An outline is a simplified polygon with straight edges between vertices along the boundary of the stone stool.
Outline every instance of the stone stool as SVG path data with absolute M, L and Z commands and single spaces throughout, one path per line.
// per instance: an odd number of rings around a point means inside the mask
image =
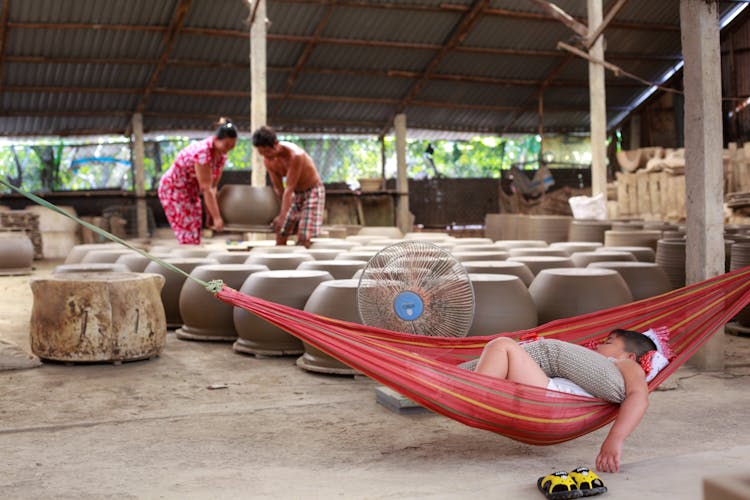
M 309 297 L 320 283 L 334 279 L 327 271 L 310 270 L 274 271 L 273 270 L 251 274 L 240 289 L 242 293 L 302 310 Z M 232 347 L 237 352 L 266 356 L 277 356 L 303 354 L 304 350 L 302 342 L 288 333 L 239 307 L 235 307 L 233 315 L 235 328 L 239 337 Z
M 313 257 L 305 253 L 298 252 L 292 253 L 268 253 L 254 254 L 249 256 L 245 263 L 250 264 L 254 264 L 265 265 L 270 270 L 291 270 L 295 269 L 303 262 L 314 261 Z
M 327 317 L 355 323 L 363 324 L 359 313 L 357 298 L 358 280 L 349 279 L 325 281 L 320 283 L 310 296 L 304 308 L 305 311 Z M 304 347 L 304 353 L 296 362 L 297 366 L 308 371 L 330 374 L 349 375 L 355 375 L 360 373 L 307 343 L 303 343 Z
M 179 299 L 182 287 L 187 277 L 163 267 L 158 262 L 151 262 L 143 272 L 148 273 L 159 274 L 165 278 L 165 284 L 161 291 L 161 295 L 162 301 L 165 311 L 167 326 L 170 328 L 178 328 L 184 323 L 180 314 Z M 189 274 L 192 270 L 200 265 L 215 264 L 219 263 L 213 259 L 187 258 L 176 258 L 172 257 L 163 259 L 166 262 Z
M 618 272 L 610 269 L 592 268 L 558 268 L 542 270 L 528 289 L 537 306 L 538 319 L 541 325 L 557 319 L 581 315 L 625 304 L 631 302 L 633 298 L 628 285 Z
M 130 268 L 123 264 L 113 263 L 80 263 L 76 264 L 65 264 L 56 266 L 53 272 L 54 274 L 75 273 L 86 273 L 109 272 L 132 272 Z
M 475 314 L 468 336 L 481 336 L 527 329 L 537 326 L 537 313 L 536 306 L 525 284 L 516 276 L 497 274 L 478 274 L 470 273 L 469 277 L 473 286 L 475 299 Z
M 575 266 L 583 268 L 592 262 L 615 261 L 636 261 L 636 259 L 632 253 L 628 252 L 604 251 L 594 251 L 592 252 L 577 252 L 571 255 L 571 258 Z
M 603 262 L 591 262 L 587 267 L 611 269 L 617 271 L 623 278 L 627 284 L 633 296 L 633 300 L 639 300 L 659 295 L 672 290 L 672 286 L 668 276 L 660 266 L 652 262 L 605 261 Z
M 517 257 L 511 257 L 507 260 L 516 262 L 523 263 L 535 276 L 544 269 L 559 268 L 575 267 L 575 265 L 570 257 L 550 256 L 521 256 Z
M 367 261 L 355 260 L 318 260 L 302 262 L 297 269 L 302 270 L 320 270 L 329 272 L 335 280 L 342 280 L 351 279 L 358 270 L 362 269 L 367 265 Z
M 534 279 L 534 275 L 531 271 L 524 263 L 506 260 L 507 261 L 468 261 L 462 263 L 467 273 L 472 274 L 502 274 L 516 276 L 520 278 L 524 285 L 528 287 Z
M 67 362 L 118 362 L 149 358 L 160 354 L 166 343 L 166 328 L 164 311 L 160 298 L 160 291 L 164 283 L 163 276 L 130 273 L 68 273 L 52 275 L 32 280 L 31 285 L 34 298 L 31 317 L 31 339 L 32 351 L 41 358 Z
M 606 252 L 610 251 L 625 252 L 631 253 L 639 262 L 655 262 L 655 251 L 651 247 L 637 246 L 612 246 L 608 247 L 602 247 L 594 251 L 602 251 Z
M 176 337 L 185 340 L 214 341 L 235 341 L 238 336 L 234 327 L 232 306 L 212 297 L 201 285 L 191 280 L 186 280 L 181 290 L 179 298 L 179 308 L 184 324 L 176 332 Z M 195 277 L 204 281 L 208 281 L 220 279 L 228 286 L 235 289 L 240 289 L 247 277 L 256 272 L 268 271 L 267 266 L 248 264 L 211 264 L 196 266 L 190 274 Z
M 30 238 L 20 231 L 9 231 L 7 232 L 0 232 L 0 276 L 22 275 L 31 273 L 34 256 L 34 246 Z

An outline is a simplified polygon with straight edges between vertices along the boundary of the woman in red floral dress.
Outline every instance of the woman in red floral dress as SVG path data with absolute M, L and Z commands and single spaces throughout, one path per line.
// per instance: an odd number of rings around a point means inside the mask
M 191 144 L 179 152 L 173 164 L 162 177 L 159 184 L 158 195 L 168 220 L 180 244 L 201 244 L 202 208 L 200 195 L 203 195 L 208 214 L 207 220 L 208 226 L 222 232 L 224 225 L 218 205 L 216 194 L 218 185 L 226 159 L 226 154 L 235 147 L 237 136 L 237 129 L 230 120 L 222 119 L 215 134 L 205 139 Z

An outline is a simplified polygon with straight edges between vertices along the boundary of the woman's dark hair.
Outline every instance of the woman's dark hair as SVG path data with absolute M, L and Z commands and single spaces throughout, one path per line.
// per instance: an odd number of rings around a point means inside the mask
M 253 132 L 252 136 L 252 140 L 253 146 L 258 147 L 273 147 L 278 141 L 276 133 L 271 127 L 263 126 Z
M 656 350 L 658 348 L 651 339 L 645 335 L 639 332 L 621 329 L 617 329 L 611 332 L 611 335 L 623 340 L 626 351 L 633 353 L 636 357 L 637 362 L 640 358 L 640 357 L 650 351 Z
M 237 130 L 235 126 L 232 121 L 228 118 L 222 116 L 217 123 L 217 128 L 215 133 L 216 139 L 233 138 L 237 138 L 238 136 Z

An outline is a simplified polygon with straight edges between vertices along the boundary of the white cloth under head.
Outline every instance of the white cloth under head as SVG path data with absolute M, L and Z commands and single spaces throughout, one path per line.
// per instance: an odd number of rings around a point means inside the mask
M 569 380 L 561 377 L 554 377 L 549 379 L 549 382 L 546 388 L 550 390 L 576 395 L 589 397 L 593 397 L 592 395 L 576 384 Z

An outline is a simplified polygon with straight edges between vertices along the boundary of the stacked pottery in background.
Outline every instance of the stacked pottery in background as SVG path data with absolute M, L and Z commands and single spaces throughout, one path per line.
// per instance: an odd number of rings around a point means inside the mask
M 568 242 L 597 242 L 604 243 L 605 237 L 605 232 L 612 229 L 612 223 L 607 221 L 593 220 L 581 220 L 577 219 L 570 222 L 568 234 Z
M 557 242 L 563 242 L 568 240 L 569 227 L 573 219 L 571 216 L 548 215 L 532 215 L 527 218 L 525 226 L 521 226 L 520 235 L 520 239 L 543 240 L 548 243 Z
M 657 230 L 627 229 L 613 229 L 605 232 L 605 238 L 604 242 L 605 246 L 645 246 L 656 249 L 656 243 L 662 236 L 662 232 Z
M 686 260 L 686 240 L 682 238 L 677 239 L 662 239 L 658 240 L 657 245 L 655 261 L 666 273 L 672 285 L 673 289 L 684 287 L 686 278 L 685 272 Z
M 732 245 L 732 254 L 730 266 L 730 270 L 732 271 L 750 266 L 750 242 L 743 242 L 741 243 L 736 243 Z M 735 318 L 741 329 L 741 333 L 747 334 L 750 333 L 750 306 L 746 306 Z M 732 328 L 727 328 L 731 331 L 732 331 Z
M 602 247 L 594 251 L 600 251 L 609 252 L 607 251 L 626 252 L 631 253 L 638 261 L 645 262 L 655 262 L 655 253 L 654 249 L 650 247 L 632 246 L 611 246 L 607 247 Z
M 65 258 L 73 247 L 77 244 L 79 240 L 78 235 L 79 227 L 77 222 L 71 219 L 42 206 L 33 205 L 26 207 L 25 210 L 39 215 L 39 230 L 41 234 L 42 246 L 42 251 L 45 258 L 50 259 L 58 259 Z M 72 215 L 77 215 L 75 208 L 71 206 L 59 206 L 57 207 Z

